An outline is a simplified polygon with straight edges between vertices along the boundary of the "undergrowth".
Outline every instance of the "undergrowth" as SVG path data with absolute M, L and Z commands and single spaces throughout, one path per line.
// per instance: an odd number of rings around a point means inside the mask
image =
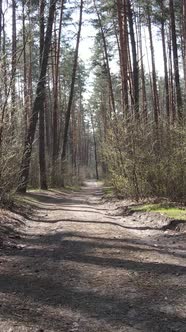
M 150 212 L 154 212 L 161 213 L 171 218 L 179 220 L 186 220 L 186 208 L 182 207 L 173 206 L 173 204 L 170 204 L 160 203 L 158 204 L 146 204 L 138 206 L 132 207 L 131 210 L 136 211 Z

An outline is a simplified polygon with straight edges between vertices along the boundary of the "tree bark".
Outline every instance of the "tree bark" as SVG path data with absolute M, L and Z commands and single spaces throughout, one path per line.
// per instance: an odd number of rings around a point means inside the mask
M 133 108 L 134 106 L 135 115 L 138 120 L 139 118 L 139 69 L 137 55 L 137 50 L 135 37 L 133 21 L 133 14 L 131 6 L 131 1 L 129 0 L 127 2 L 127 9 L 130 32 L 130 34 L 132 53 L 133 72 L 133 87 L 134 103 Z
M 159 118 L 159 100 L 157 88 L 157 84 L 156 71 L 155 62 L 154 49 L 152 33 L 151 20 L 150 14 L 148 9 L 147 17 L 148 25 L 149 36 L 150 44 L 151 56 L 152 72 L 152 76 L 153 94 L 154 118 L 156 126 L 158 126 Z
M 108 55 L 107 45 L 105 35 L 102 24 L 100 14 L 97 7 L 95 0 L 94 1 L 94 6 L 96 10 L 96 12 L 98 19 L 99 24 L 102 38 L 103 43 L 104 53 L 106 63 L 106 67 L 107 71 L 108 81 L 110 93 L 111 102 L 112 110 L 114 114 L 116 113 L 115 104 L 114 94 L 112 84 L 112 80 L 111 75 L 109 62 Z
M 2 20 L 2 0 L 0 0 L 0 61 L 1 65 L 0 72 L 0 77 L 3 77 L 3 70 L 2 55 L 2 29 L 3 31 L 2 25 L 3 27 Z M 3 91 L 2 87 L 3 89 L 2 85 L 4 84 L 1 84 L 0 89 L 0 108 L 2 104 L 2 96 L 3 94 L 2 89 Z
M 145 123 L 146 124 L 148 119 L 147 104 L 147 95 L 146 90 L 145 77 L 145 73 L 143 59 L 143 51 L 142 38 L 141 23 L 141 19 L 140 17 L 139 24 L 139 28 L 138 26 L 139 32 L 139 50 L 140 54 L 141 70 L 141 74 L 142 92 L 142 116 Z M 141 16 L 140 7 L 139 9 L 139 16 Z
M 74 60 L 72 75 L 71 85 L 69 99 L 67 109 L 65 116 L 65 123 L 63 141 L 63 145 L 61 158 L 62 166 L 62 181 L 61 185 L 64 186 L 64 173 L 65 169 L 64 165 L 66 157 L 67 146 L 68 138 L 68 133 L 70 118 L 72 106 L 73 101 L 75 84 L 77 67 L 78 61 L 79 46 L 80 40 L 82 23 L 83 5 L 84 1 L 82 0 L 81 0 L 80 4 L 80 8 L 79 25 L 77 38 L 76 45 Z
M 16 78 L 15 80 L 16 72 L 16 63 L 17 59 L 16 54 L 16 47 L 17 49 L 16 42 L 16 1 L 14 0 L 12 0 L 12 78 L 13 76 L 11 91 L 11 122 L 12 132 L 12 136 L 14 136 L 15 124 L 16 103 Z
M 164 66 L 165 84 L 165 89 L 166 97 L 165 95 L 166 105 L 166 111 L 168 123 L 169 123 L 170 119 L 170 115 L 169 100 L 169 82 L 168 75 L 167 58 L 166 46 L 165 35 L 165 23 L 163 15 L 165 10 L 164 1 L 162 0 L 160 4 L 161 8 L 161 28 L 162 44 L 163 54 Z
M 32 112 L 33 102 L 33 93 L 32 80 L 33 80 L 32 67 L 33 62 L 32 53 L 33 43 L 32 28 L 31 14 L 32 8 L 32 0 L 28 0 L 29 10 L 29 14 L 28 12 L 29 18 L 29 40 L 30 38 L 29 45 L 29 60 L 28 77 L 28 95 L 29 101 L 28 112 L 29 110 L 28 118 L 28 122 L 29 122 L 32 115 L 31 112 Z
M 93 119 L 92 115 L 91 117 L 92 128 L 93 134 L 94 149 L 95 161 L 95 165 L 96 175 L 96 179 L 99 180 L 98 164 L 97 148 L 97 144 L 96 140 L 95 131 Z
M 185 104 L 186 102 L 186 0 L 183 0 L 183 39 L 184 55 L 184 75 L 185 91 Z
M 58 93 L 59 77 L 59 73 L 60 53 L 61 36 L 62 28 L 63 11 L 64 7 L 64 0 L 61 0 L 61 8 L 59 24 L 58 40 L 56 41 L 57 45 L 56 56 L 55 70 L 54 81 L 54 85 L 53 114 L 53 150 L 52 161 L 53 171 L 52 169 L 54 183 L 55 181 L 55 165 L 58 155 L 59 148 L 58 147 L 58 129 L 57 131 L 58 125 Z
M 45 37 L 45 41 L 44 46 L 41 66 L 38 84 L 37 83 L 36 95 L 33 106 L 31 120 L 29 125 L 26 139 L 23 154 L 18 184 L 17 191 L 21 193 L 25 193 L 27 188 L 29 177 L 29 170 L 32 150 L 32 146 L 34 139 L 36 127 L 38 119 L 38 115 L 42 106 L 43 102 L 43 92 L 45 88 L 46 73 L 47 69 L 49 52 L 51 43 L 52 32 L 52 28 L 54 20 L 54 15 L 56 8 L 56 4 L 57 0 L 51 0 L 50 2 L 49 15 L 47 25 L 47 29 Z
M 1 57 L 2 47 L 2 0 L 0 0 L 0 55 Z
M 121 79 L 122 87 L 123 107 L 123 111 L 125 115 L 128 111 L 128 103 L 129 105 L 128 96 L 128 41 L 127 20 L 126 0 L 117 0 L 117 10 L 118 20 L 119 30 L 120 50 L 120 63 Z
M 25 1 L 23 0 L 22 5 L 22 23 L 23 39 L 23 43 L 24 49 L 23 53 L 24 71 L 24 108 L 24 121 L 25 129 L 24 127 L 25 133 L 24 137 L 26 138 L 27 129 L 28 125 L 28 92 L 27 75 L 27 65 L 26 48 L 26 36 L 25 19 Z
M 168 39 L 168 54 L 169 76 L 169 100 L 170 110 L 171 120 L 174 125 L 176 118 L 175 100 L 174 91 L 174 83 L 173 72 L 172 55 L 171 38 L 171 36 L 169 36 Z
M 45 90 L 46 80 L 45 78 L 44 87 L 42 94 L 43 94 L 42 101 L 39 113 L 39 159 L 40 179 L 40 188 L 44 190 L 47 190 L 47 183 L 46 166 L 45 145 L 45 102 L 46 92 Z M 40 0 L 40 68 L 42 64 L 42 58 L 44 47 L 44 39 L 45 33 L 44 22 L 45 2 L 45 0 Z
M 183 109 L 182 97 L 181 93 L 180 78 L 179 70 L 178 51 L 177 40 L 175 23 L 174 4 L 173 0 L 169 0 L 170 19 L 171 26 L 172 42 L 173 57 L 174 69 L 174 74 L 176 90 L 177 111 L 178 115 L 178 119 L 181 120 L 183 115 L 182 113 Z

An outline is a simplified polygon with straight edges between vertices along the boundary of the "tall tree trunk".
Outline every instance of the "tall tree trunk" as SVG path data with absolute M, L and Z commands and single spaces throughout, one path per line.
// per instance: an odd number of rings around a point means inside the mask
M 140 19 L 138 24 L 139 34 L 139 51 L 140 55 L 141 69 L 141 75 L 142 93 L 142 116 L 145 123 L 147 123 L 148 116 L 147 109 L 147 95 L 146 90 L 145 77 L 145 73 L 143 59 L 143 47 L 142 42 L 141 19 Z M 139 10 L 139 17 L 141 17 L 140 7 Z
M 96 179 L 99 180 L 98 164 L 97 148 L 97 144 L 96 140 L 95 131 L 93 119 L 92 115 L 91 117 L 92 128 L 93 134 L 94 149 L 95 161 L 95 165 L 96 175 Z
M 127 0 L 127 10 L 129 23 L 130 33 L 131 44 L 132 52 L 133 73 L 133 89 L 134 103 L 133 107 L 135 112 L 135 115 L 138 120 L 139 116 L 139 69 L 137 55 L 137 50 L 135 37 L 133 19 L 133 12 L 131 6 L 131 1 L 129 0 Z
M 3 43 L 2 47 L 3 57 L 3 75 L 4 87 L 4 91 L 5 97 L 6 97 L 8 93 L 7 78 L 7 62 L 6 41 L 5 24 L 5 15 L 3 14 L 2 20 L 3 26 L 2 31 L 3 29 Z
M 173 125 L 176 119 L 175 101 L 174 90 L 174 83 L 173 72 L 172 55 L 171 40 L 171 36 L 168 36 L 168 57 L 169 63 L 168 61 L 169 67 L 169 100 L 170 110 L 171 120 Z
M 3 42 L 2 47 L 3 59 L 2 63 L 3 73 L 2 75 L 3 79 L 3 86 L 4 100 L 2 105 L 1 103 L 1 109 L 0 128 L 0 151 L 2 147 L 3 135 L 4 124 L 5 122 L 6 111 L 9 95 L 10 97 L 11 91 L 12 82 L 14 75 L 14 73 L 12 73 L 13 76 L 11 77 L 9 87 L 8 86 L 7 66 L 7 57 L 6 44 L 7 44 L 5 28 L 5 15 L 6 14 L 2 13 L 2 22 Z M 7 115 L 7 123 L 9 119 Z
M 110 69 L 108 54 L 107 45 L 105 35 L 103 28 L 101 19 L 100 14 L 97 7 L 96 2 L 95 0 L 94 1 L 94 5 L 98 19 L 100 29 L 103 43 L 104 53 L 106 64 L 107 73 L 109 88 L 111 103 L 112 110 L 115 114 L 116 113 L 115 106 L 114 94 L 112 85 L 112 81 Z
M 158 126 L 159 119 L 158 121 L 159 115 L 159 100 L 157 88 L 156 68 L 155 65 L 154 49 L 152 33 L 151 19 L 149 9 L 147 15 L 148 27 L 150 43 L 151 57 L 152 71 L 152 75 L 153 93 L 153 98 L 154 114 L 154 118 L 156 126 Z
M 3 71 L 2 54 L 2 0 L 0 0 L 0 65 L 1 63 L 0 74 L 2 78 L 3 76 Z M 2 119 L 3 121 L 2 106 L 2 93 L 3 87 L 4 86 L 0 85 L 0 110 L 1 108 L 0 116 Z M 3 124 L 1 121 L 0 126 L 0 159 L 1 157 L 1 153 L 2 153 L 1 149 L 2 145 L 2 136 Z M 1 169 L 0 171 L 0 178 L 1 176 Z
M 40 188 L 44 190 L 47 190 L 47 183 L 46 166 L 45 145 L 45 102 L 46 90 L 45 92 L 46 79 L 45 79 L 43 91 L 42 90 L 43 95 L 41 104 L 39 112 L 39 159 L 40 179 Z M 45 4 L 45 0 L 40 0 L 40 29 L 40 69 L 42 65 L 42 59 L 44 47 L 44 39 L 45 35 L 44 20 Z
M 168 75 L 167 58 L 166 46 L 165 35 L 165 27 L 164 14 L 165 8 L 164 4 L 164 0 L 162 0 L 160 5 L 161 7 L 161 30 L 162 44 L 163 54 L 164 66 L 165 84 L 165 91 L 166 97 L 165 95 L 166 105 L 166 113 L 168 122 L 169 124 L 170 118 L 169 99 L 169 82 Z
M 2 54 L 1 55 L 2 50 L 2 0 L 0 0 L 0 57 Z
M 76 75 L 78 60 L 79 47 L 81 32 L 82 23 L 83 5 L 84 1 L 82 0 L 81 0 L 80 5 L 79 27 L 78 30 L 76 45 L 74 60 L 72 75 L 71 85 L 69 99 L 67 109 L 65 116 L 65 125 L 64 130 L 63 143 L 61 159 L 62 163 L 62 186 L 64 186 L 64 172 L 65 170 L 64 165 L 66 157 L 67 146 L 68 138 L 68 133 L 70 118 L 73 100 L 74 95 L 74 91 Z
M 184 55 L 184 74 L 185 90 L 185 104 L 186 102 L 186 0 L 183 0 L 183 39 Z
M 3 77 L 3 70 L 2 55 L 2 29 L 3 31 L 2 26 L 3 26 L 2 21 L 3 16 L 2 13 L 2 0 L 0 0 L 0 77 Z M 2 100 L 3 90 L 2 92 L 3 88 L 3 84 L 1 82 L 0 89 L 0 108 L 2 105 Z
M 54 20 L 54 15 L 56 8 L 56 4 L 57 0 L 50 0 L 49 16 L 48 19 L 43 52 L 41 67 L 40 71 L 39 80 L 37 84 L 36 95 L 33 106 L 31 120 L 29 125 L 26 139 L 23 154 L 22 161 L 21 165 L 17 191 L 25 194 L 27 188 L 29 177 L 29 170 L 32 150 L 32 146 L 34 139 L 36 127 L 38 119 L 38 115 L 43 104 L 43 92 L 45 88 L 46 73 L 47 69 L 49 52 L 51 43 L 52 32 L 52 28 Z
M 32 115 L 31 112 L 32 112 L 33 102 L 33 92 L 32 81 L 33 77 L 32 72 L 32 66 L 33 62 L 32 53 L 33 43 L 32 26 L 31 16 L 32 6 L 32 0 L 28 0 L 29 10 L 29 14 L 28 12 L 29 18 L 29 40 L 30 38 L 29 45 L 29 59 L 28 76 L 28 95 L 29 101 L 28 112 L 29 110 L 28 118 L 28 122 L 29 122 Z
M 28 125 L 28 94 L 27 87 L 28 89 L 27 78 L 27 64 L 26 47 L 26 35 L 25 18 L 25 1 L 23 0 L 22 5 L 22 21 L 23 39 L 23 45 L 24 49 L 23 52 L 24 72 L 24 88 L 23 86 L 24 94 L 24 117 L 25 133 L 24 137 L 26 138 L 27 129 Z
M 11 91 L 11 104 L 12 102 L 11 109 L 11 122 L 12 132 L 12 136 L 14 136 L 15 124 L 16 103 L 16 64 L 17 58 L 16 54 L 17 50 L 16 41 L 16 0 L 12 0 L 12 78 L 13 76 Z
M 180 80 L 179 68 L 178 53 L 177 38 L 176 34 L 175 19 L 174 8 L 174 4 L 173 0 L 169 0 L 170 19 L 171 25 L 172 42 L 173 58 L 174 68 L 174 72 L 176 91 L 177 109 L 178 117 L 180 121 L 182 119 L 182 115 L 183 107 L 181 91 Z
M 120 62 L 121 80 L 122 86 L 123 106 L 123 110 L 124 114 L 126 114 L 128 110 L 128 43 L 127 14 L 126 1 L 128 0 L 117 0 L 117 10 L 119 29 L 120 50 Z
M 58 129 L 57 131 L 58 125 L 58 102 L 59 98 L 58 94 L 59 76 L 60 53 L 61 38 L 62 26 L 63 13 L 64 5 L 64 0 L 61 0 L 61 8 L 59 24 L 58 40 L 56 40 L 56 48 L 57 46 L 56 54 L 55 73 L 54 77 L 54 81 L 53 108 L 53 153 L 52 158 L 53 170 L 52 170 L 54 181 L 55 182 L 55 165 L 58 155 L 59 148 L 58 145 Z

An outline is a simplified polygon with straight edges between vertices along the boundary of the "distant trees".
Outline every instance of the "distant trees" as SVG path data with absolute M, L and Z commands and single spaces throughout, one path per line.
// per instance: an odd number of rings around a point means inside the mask
M 1 119 L 0 132 L 0 152 L 1 156 L 0 165 L 0 191 L 9 190 L 17 185 L 17 191 L 25 192 L 29 182 L 33 187 L 39 184 L 42 189 L 47 189 L 48 185 L 58 186 L 65 182 L 72 182 L 81 177 L 83 168 L 87 169 L 93 155 L 93 139 L 90 128 L 89 121 L 85 119 L 85 112 L 83 100 L 83 95 L 85 87 L 86 73 L 85 67 L 78 57 L 78 52 L 81 33 L 83 6 L 83 0 L 76 4 L 66 4 L 65 0 L 31 2 L 22 0 L 18 2 L 13 1 L 3 5 L 0 1 L 0 14 L 1 28 L 0 35 L 1 79 L 0 102 L 1 106 L 0 115 Z M 74 29 L 71 14 L 80 9 L 80 19 L 78 23 L 78 34 Z M 12 16 L 12 33 L 7 27 L 7 15 Z M 62 168 L 64 158 L 66 160 L 64 172 L 69 177 L 63 175 Z M 77 40 L 75 50 L 69 39 Z M 8 162 L 8 168 L 3 166 Z
M 73 65 L 71 83 L 68 104 L 65 116 L 65 121 L 64 128 L 63 141 L 62 152 L 61 156 L 62 168 L 62 181 L 61 185 L 64 186 L 64 170 L 65 172 L 64 164 L 66 156 L 68 137 L 69 125 L 71 113 L 72 111 L 72 107 L 74 95 L 75 83 L 77 70 L 78 62 L 78 56 L 80 40 L 82 24 L 83 4 L 83 0 L 81 0 L 80 4 L 80 8 L 79 23 L 77 37 L 75 52 L 74 57 L 74 61 Z
M 16 188 L 20 192 L 25 192 L 28 185 L 45 189 L 49 186 L 60 186 L 80 182 L 85 176 L 106 177 L 123 194 L 138 197 L 153 195 L 172 197 L 183 199 L 186 186 L 185 161 L 184 157 L 186 150 L 185 131 L 186 43 L 186 1 L 134 0 L 93 0 L 88 3 L 82 0 L 69 2 L 62 0 L 16 1 L 4 2 L 0 1 L 0 159 L 0 191 L 5 192 Z M 90 72 L 94 74 L 92 93 L 88 102 L 86 90 L 87 69 L 79 56 L 79 49 L 83 24 L 83 12 L 86 8 L 86 15 L 91 14 L 90 18 L 96 32 Z M 163 71 L 159 73 L 157 54 L 157 44 L 160 51 L 158 55 L 163 60 Z M 7 25 L 7 17 L 11 17 L 12 27 L 11 32 Z
M 118 0 L 114 2 L 107 1 L 103 3 L 95 0 L 97 12 L 101 13 L 95 26 L 103 31 L 102 36 L 102 41 L 98 39 L 100 35 L 99 30 L 97 30 L 97 42 L 99 40 L 99 54 L 104 53 L 96 62 L 94 91 L 90 101 L 93 106 L 96 95 L 96 107 L 92 106 L 95 119 L 99 119 L 95 131 L 101 142 L 99 152 L 99 157 L 102 161 L 102 166 L 107 165 L 107 175 L 116 189 L 126 196 L 130 195 L 138 198 L 151 195 L 167 196 L 176 199 L 185 199 L 186 184 L 183 152 L 186 148 L 185 133 L 185 110 L 183 104 L 184 93 L 182 87 L 185 79 L 180 74 L 185 65 L 184 48 L 180 48 L 180 40 L 178 36 L 181 31 L 184 46 L 185 40 L 185 2 L 175 11 L 176 5 L 174 0 L 168 2 L 156 0 L 140 1 Z M 105 62 L 109 59 L 116 59 L 116 53 L 112 53 L 113 48 L 118 50 L 118 54 L 120 74 L 119 81 L 110 70 L 110 77 L 105 76 L 105 71 L 98 69 L 103 67 Z M 103 86 L 103 79 L 107 85 L 112 86 L 115 103 L 116 117 L 110 117 L 109 105 L 103 97 L 101 93 Z M 159 75 L 157 71 L 155 51 L 158 30 L 162 46 L 162 57 L 164 64 L 164 74 Z M 105 43 L 110 51 L 105 54 Z M 148 59 L 144 61 L 144 53 Z M 121 99 L 117 98 L 121 91 Z M 182 64 L 181 59 L 182 54 L 184 59 Z M 100 90 L 100 94 L 94 92 Z M 180 22 L 182 26 L 180 31 Z

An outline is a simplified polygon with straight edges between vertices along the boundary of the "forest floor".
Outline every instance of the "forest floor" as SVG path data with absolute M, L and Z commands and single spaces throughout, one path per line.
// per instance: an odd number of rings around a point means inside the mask
M 105 202 L 102 198 L 102 186 L 94 182 L 87 182 L 80 192 L 61 192 L 53 189 L 47 192 L 31 192 L 26 195 L 26 202 L 35 207 L 27 219 L 23 214 L 1 212 L 1 228 L 6 225 L 6 229 L 0 241 L 0 332 L 135 332 L 139 331 L 150 332 L 186 332 L 186 235 L 184 222 L 175 222 L 157 213 L 131 212 L 127 209 L 133 202 L 122 201 L 118 202 Z

